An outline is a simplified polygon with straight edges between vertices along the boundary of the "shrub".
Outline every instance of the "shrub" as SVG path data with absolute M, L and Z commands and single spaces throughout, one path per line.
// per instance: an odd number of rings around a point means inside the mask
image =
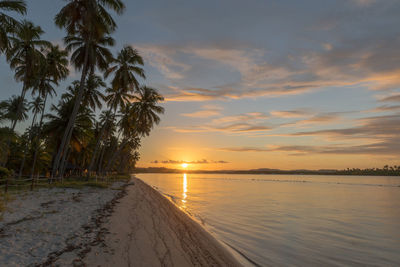
M 4 179 L 10 177 L 11 173 L 9 170 L 3 167 L 0 167 L 0 179 Z

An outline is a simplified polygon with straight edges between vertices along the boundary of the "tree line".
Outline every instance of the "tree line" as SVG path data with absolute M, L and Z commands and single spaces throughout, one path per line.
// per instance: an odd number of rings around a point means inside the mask
M 388 166 L 390 165 L 386 165 L 382 168 L 368 168 L 364 169 L 356 168 L 349 168 L 341 170 L 290 170 L 268 169 L 237 170 L 190 170 L 174 169 L 162 167 L 136 168 L 134 173 L 196 173 L 229 174 L 282 174 L 305 175 L 348 175 L 371 176 L 400 176 L 400 165 Z
M 54 22 L 59 28 L 65 30 L 64 48 L 42 39 L 44 32 L 41 27 L 26 19 L 16 20 L 11 14 L 27 15 L 27 6 L 25 0 L 0 0 L 0 51 L 13 71 L 16 82 L 22 84 L 20 93 L 0 102 L 0 167 L 13 171 L 15 176 L 46 174 L 59 179 L 67 175 L 104 175 L 110 172 L 126 173 L 131 171 L 139 157 L 138 151 L 143 137 L 149 135 L 153 127 L 160 122 L 160 114 L 164 114 L 164 108 L 159 105 L 164 99 L 158 91 L 143 84 L 146 78 L 143 59 L 137 50 L 127 44 L 115 56 L 109 49 L 116 44 L 112 36 L 118 26 L 110 12 L 120 15 L 126 10 L 123 0 L 67 0 L 65 6 L 55 15 Z M 69 64 L 80 74 L 80 79 L 72 82 L 60 95 L 60 83 L 70 75 Z M 29 125 L 21 135 L 15 131 L 17 124 L 29 120 Z M 50 102 L 57 94 L 61 96 L 57 104 Z M 33 116 L 28 118 L 29 111 Z

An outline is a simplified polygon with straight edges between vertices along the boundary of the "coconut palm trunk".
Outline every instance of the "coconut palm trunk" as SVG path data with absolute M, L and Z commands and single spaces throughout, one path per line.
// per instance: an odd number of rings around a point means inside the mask
M 19 117 L 22 112 L 23 103 L 24 101 L 27 89 L 27 85 L 26 87 L 27 81 L 27 77 L 25 77 L 25 80 L 22 92 L 21 93 L 20 100 L 18 106 L 16 117 L 12 122 L 11 129 L 13 133 L 14 131 Z M 8 161 L 9 153 L 9 149 L 11 142 L 12 136 L 9 136 L 8 140 L 7 140 L 5 152 L 6 153 L 4 161 L 1 164 L 2 167 L 6 166 L 6 165 Z
M 97 163 L 98 164 L 97 167 L 97 175 L 100 175 L 102 171 L 102 167 L 103 167 L 102 165 L 105 151 L 105 147 L 103 147 L 100 154 L 100 157 Z
M 66 154 L 64 150 L 69 144 L 77 115 L 79 111 L 80 105 L 83 97 L 85 80 L 87 76 L 89 68 L 88 64 L 89 56 L 89 47 L 90 46 L 86 45 L 85 52 L 85 56 L 83 68 L 81 77 L 79 90 L 75 100 L 75 104 L 69 121 L 66 129 L 60 146 L 57 153 L 54 163 L 52 173 L 52 177 L 56 176 L 59 172 L 60 163 L 62 165 L 61 157 L 63 153 Z
M 32 179 L 34 174 L 35 168 L 35 167 L 37 159 L 37 154 L 38 156 L 40 138 L 42 131 L 43 120 L 44 114 L 45 109 L 48 96 L 48 92 L 47 94 L 46 92 L 45 97 L 42 111 L 39 125 L 39 129 L 38 133 L 36 137 L 38 143 L 37 144 L 35 150 L 32 167 L 31 173 L 31 177 Z
M 23 169 L 25 164 L 27 151 L 29 146 L 29 143 L 32 137 L 32 132 L 35 121 L 36 121 L 37 114 L 36 111 L 32 120 L 30 131 L 28 137 L 28 142 L 26 142 L 24 152 L 22 161 L 20 166 L 18 178 L 20 179 L 22 175 Z
M 109 172 L 113 166 L 115 161 L 120 153 L 127 144 L 129 140 L 127 139 L 125 139 L 120 145 L 117 149 L 113 154 L 108 163 L 105 169 L 106 172 Z
M 108 121 L 106 120 L 104 125 L 103 126 L 99 135 L 99 137 L 97 140 L 95 149 L 91 158 L 90 164 L 89 165 L 87 175 L 87 177 L 88 179 L 93 168 L 96 161 L 96 159 L 97 153 L 100 147 L 100 145 L 104 135 Z M 115 120 L 116 113 L 116 109 L 115 108 L 113 116 L 113 120 Z M 113 108 L 110 108 L 110 112 L 112 109 Z

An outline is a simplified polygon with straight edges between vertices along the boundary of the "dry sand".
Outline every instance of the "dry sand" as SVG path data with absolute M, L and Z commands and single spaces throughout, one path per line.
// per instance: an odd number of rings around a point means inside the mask
M 101 189 L 88 187 L 79 189 L 63 188 L 41 189 L 16 195 L 13 201 L 8 203 L 6 212 L 1 214 L 0 225 L 0 266 L 36 266 L 41 265 L 46 266 L 53 265 L 70 266 L 79 259 L 79 255 L 90 243 L 94 243 L 102 232 L 98 218 L 104 217 L 108 206 L 124 192 L 120 189 L 123 183 L 115 183 L 113 188 Z
M 126 187 L 127 193 L 115 206 L 113 214 L 103 226 L 108 232 L 101 244 L 91 247 L 90 252 L 81 260 L 88 266 L 111 266 L 115 267 L 132 266 L 178 266 L 241 266 L 236 260 L 218 241 L 187 215 L 154 189 L 138 179 L 133 178 L 133 185 Z

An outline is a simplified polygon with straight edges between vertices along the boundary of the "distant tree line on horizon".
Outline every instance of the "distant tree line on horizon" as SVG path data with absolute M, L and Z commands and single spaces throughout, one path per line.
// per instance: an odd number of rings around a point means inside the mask
M 241 174 L 284 174 L 307 175 L 344 175 L 379 176 L 400 176 L 400 165 L 396 166 L 393 166 L 386 165 L 382 168 L 368 168 L 364 169 L 354 168 L 351 169 L 349 168 L 342 170 L 290 170 L 268 169 L 239 170 L 189 170 L 173 169 L 161 167 L 137 168 L 135 170 L 136 173 L 200 173 Z
M 10 13 L 24 15 L 28 12 L 25 0 L 0 0 L 0 59 L 5 58 L 14 73 L 15 80 L 21 84 L 19 95 L 15 95 L 0 102 L 0 145 L 0 167 L 13 171 L 15 176 L 46 174 L 59 179 L 68 174 L 104 174 L 110 172 L 130 172 L 139 158 L 138 148 L 142 137 L 149 135 L 153 127 L 161 121 L 159 115 L 165 111 L 159 104 L 164 99 L 156 90 L 141 84 L 146 78 L 143 68 L 144 62 L 138 51 L 130 46 L 124 46 L 115 56 L 109 49 L 116 44 L 111 34 L 118 28 L 110 11 L 119 15 L 123 13 L 125 6 L 123 0 L 67 0 L 65 5 L 54 18 L 55 24 L 67 33 L 64 39 L 65 49 L 41 38 L 44 33 L 42 28 L 25 19 L 17 21 Z M 74 81 L 62 91 L 59 84 L 70 75 L 69 66 L 73 66 L 80 76 L 79 80 Z M 17 124 L 29 120 L 27 127 L 21 135 L 16 130 Z M 51 102 L 52 98 L 57 94 L 61 95 L 57 103 Z

